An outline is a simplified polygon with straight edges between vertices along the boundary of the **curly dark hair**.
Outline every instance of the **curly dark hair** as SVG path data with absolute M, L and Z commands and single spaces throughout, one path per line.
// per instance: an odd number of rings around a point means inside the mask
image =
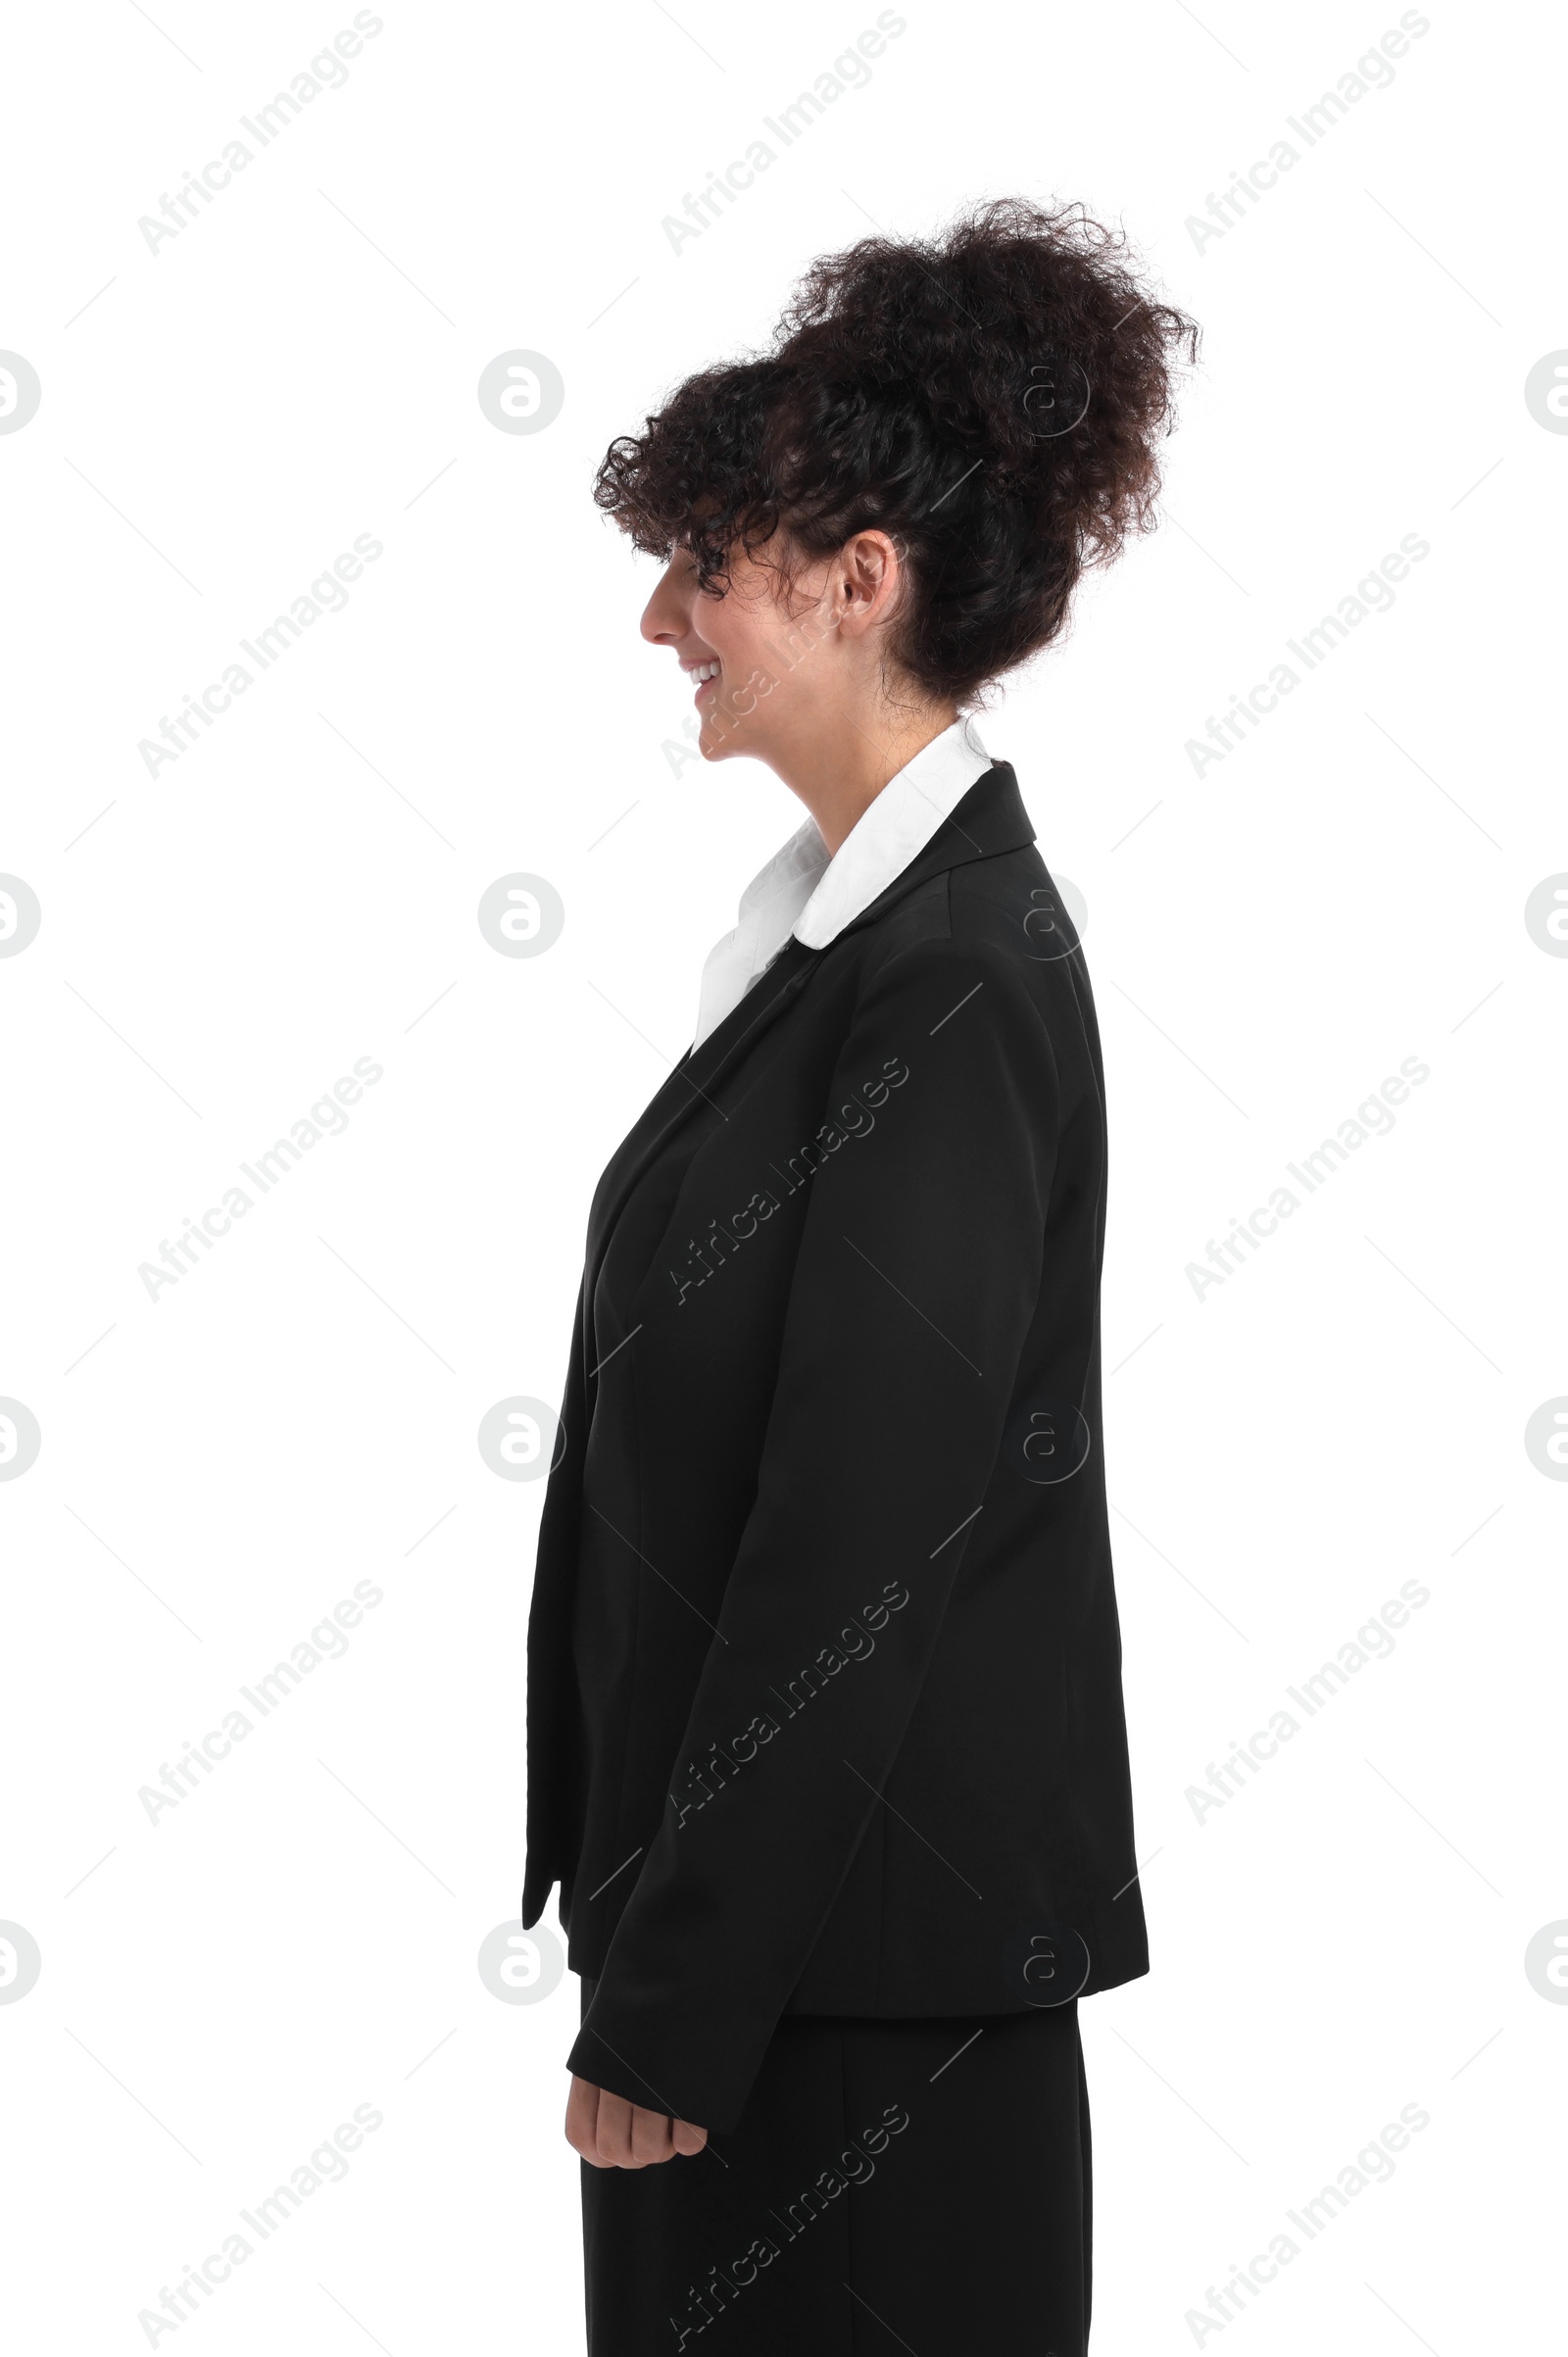
M 641 550 L 666 561 L 678 546 L 691 552 L 703 591 L 722 595 L 736 547 L 793 578 L 798 563 L 830 555 L 856 532 L 876 526 L 893 536 L 908 568 L 910 590 L 892 625 L 889 654 L 927 692 L 961 704 L 1059 635 L 1081 570 L 1112 560 L 1129 531 L 1150 528 L 1159 482 L 1156 443 L 1173 421 L 1173 363 L 1179 347 L 1196 362 L 1200 330 L 1182 312 L 1151 298 L 1129 261 L 1124 238 L 1073 205 L 1046 212 L 1019 198 L 980 204 L 930 242 L 869 237 L 810 267 L 763 356 L 710 368 L 684 381 L 638 435 L 612 442 L 595 477 L 595 499 Z

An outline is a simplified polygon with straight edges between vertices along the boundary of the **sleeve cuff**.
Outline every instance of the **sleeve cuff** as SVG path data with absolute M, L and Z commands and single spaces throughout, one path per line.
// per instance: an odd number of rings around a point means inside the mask
M 735 2133 L 756 2073 L 749 2071 L 741 2077 L 708 2041 L 698 2050 L 677 2035 L 659 2040 L 660 2051 L 651 2053 L 646 2034 L 621 2037 L 596 2026 L 597 1996 L 565 2060 L 569 2071 L 599 2087 L 644 2107 L 677 2117 L 719 2136 Z

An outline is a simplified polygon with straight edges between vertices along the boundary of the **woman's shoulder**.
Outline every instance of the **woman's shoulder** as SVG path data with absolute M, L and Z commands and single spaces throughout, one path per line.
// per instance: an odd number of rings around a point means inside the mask
M 968 966 L 1022 983 L 1025 969 L 1078 953 L 1078 936 L 1064 899 L 1033 843 L 941 870 L 894 902 L 865 929 L 861 942 L 862 985 L 877 976 L 910 975 L 941 965 L 956 973 Z

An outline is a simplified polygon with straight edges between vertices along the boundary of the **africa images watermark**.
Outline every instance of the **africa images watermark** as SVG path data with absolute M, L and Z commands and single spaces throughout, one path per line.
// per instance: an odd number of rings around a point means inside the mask
M 1386 1659 L 1396 1648 L 1395 1630 L 1400 1630 L 1431 1598 L 1431 1590 L 1417 1579 L 1406 1579 L 1396 1596 L 1388 1599 L 1319 1669 L 1284 1691 L 1302 1715 L 1299 1720 L 1283 1704 L 1272 1713 L 1266 1729 L 1258 1729 L 1242 1744 L 1234 1743 L 1228 1759 L 1208 1764 L 1206 1788 L 1190 1784 L 1184 1794 L 1200 1828 L 1211 1813 L 1224 1807 L 1301 1729 L 1304 1722 L 1317 1716 L 1371 1659 Z
M 268 669 L 301 638 L 304 630 L 327 613 L 341 612 L 349 602 L 347 584 L 357 581 L 367 563 L 374 563 L 383 553 L 383 543 L 367 533 L 358 534 L 350 551 L 343 552 L 291 604 L 288 614 L 279 614 L 254 639 L 240 638 L 239 645 L 257 668 L 254 673 L 238 661 L 229 663 L 220 678 L 187 701 L 175 719 L 161 715 L 161 741 L 144 736 L 137 747 L 149 775 L 156 778 L 161 767 L 175 761 L 199 741 L 200 729 L 210 729 L 215 718 L 229 710 L 235 697 L 246 693 L 259 673 Z
M 306 1676 L 327 1659 L 340 1659 L 349 1647 L 348 1635 L 384 1599 L 384 1591 L 372 1581 L 364 1578 L 356 1583 L 351 1597 L 344 1597 L 292 1647 L 288 1660 L 278 1660 L 269 1672 L 237 1690 L 253 1718 L 238 1703 L 224 1714 L 220 1726 L 209 1730 L 197 1743 L 186 1743 L 181 1757 L 173 1763 L 162 1762 L 159 1786 L 143 1784 L 136 1794 L 152 1826 L 160 1827 L 164 1813 L 180 1805 L 245 1739 L 296 1690 Z
M 784 675 L 836 635 L 842 617 L 835 613 L 825 616 L 814 611 L 791 620 L 780 642 L 770 639 L 766 643 L 779 667 L 774 671 L 756 665 L 741 686 L 732 687 L 725 676 L 705 721 L 716 731 L 727 729 L 732 736 Z M 704 762 L 701 740 L 705 722 L 690 711 L 681 722 L 687 745 L 666 737 L 662 747 L 666 763 L 677 780 L 686 764 Z M 901 558 L 906 555 L 900 541 Z
M 741 2256 L 730 2261 L 727 2272 L 710 2263 L 701 2285 L 688 2284 L 686 2317 L 668 2314 L 677 2351 L 718 2320 L 761 2274 L 852 2186 L 863 2186 L 875 2176 L 876 2160 L 887 2151 L 891 2138 L 907 2129 L 911 2117 L 903 2103 L 886 2104 L 879 2122 L 843 2147 L 835 2162 L 822 2170 L 786 2207 L 785 2216 L 770 2207 L 767 2214 L 784 2238 L 782 2243 L 765 2228 L 754 2236 Z
M 292 78 L 289 91 L 278 91 L 270 102 L 238 120 L 256 147 L 236 135 L 228 140 L 220 156 L 207 162 L 197 173 L 186 172 L 180 190 L 162 194 L 160 216 L 142 215 L 137 223 L 148 249 L 157 260 L 166 241 L 177 238 L 225 188 L 323 91 L 341 87 L 349 77 L 346 62 L 360 55 L 366 39 L 373 39 L 383 28 L 383 21 L 364 8 L 353 19 L 353 27 L 343 29 Z
M 821 1125 L 813 1138 L 787 1157 L 787 1174 L 770 1165 L 785 1182 L 785 1195 L 794 1195 L 851 1139 L 864 1139 L 875 1127 L 875 1111 L 888 1104 L 891 1091 L 908 1081 L 910 1068 L 901 1057 L 885 1058 L 881 1074 L 866 1082 L 840 1106 L 838 1115 Z M 739 1213 L 731 1212 L 728 1228 L 712 1216 L 700 1246 L 695 1236 L 688 1238 L 689 1256 L 685 1275 L 672 1268 L 667 1271 L 676 1290 L 676 1306 L 684 1306 L 687 1293 L 705 1284 L 716 1273 L 706 1254 L 722 1267 L 727 1256 L 718 1240 L 721 1236 L 733 1253 L 759 1233 L 760 1226 L 781 1207 L 781 1199 L 768 1188 L 756 1191 Z M 695 1261 L 705 1272 L 695 1279 L 690 1272 Z
M 374 1086 L 383 1076 L 383 1067 L 368 1056 L 360 1056 L 353 1065 L 353 1075 L 343 1075 L 293 1124 L 288 1138 L 281 1137 L 252 1161 L 240 1161 L 239 1170 L 257 1191 L 254 1197 L 238 1184 L 230 1185 L 220 1203 L 209 1207 L 198 1220 L 186 1219 L 182 1234 L 172 1243 L 163 1239 L 160 1250 L 161 1265 L 144 1259 L 137 1271 L 152 1301 L 158 1304 L 165 1290 L 192 1271 L 217 1241 L 231 1232 L 235 1220 L 247 1215 L 261 1196 L 270 1192 L 323 1137 L 341 1134 L 349 1125 L 347 1107 L 358 1103 L 368 1086 Z
M 214 2292 L 298 2211 L 304 2200 L 328 2183 L 341 2182 L 350 2169 L 347 2157 L 383 2124 L 384 2115 L 368 2102 L 356 2105 L 351 2120 L 341 2123 L 270 2194 L 237 2213 L 248 2233 L 231 2230 L 220 2247 L 188 2272 L 174 2287 L 161 2286 L 158 2307 L 143 2307 L 137 2318 L 149 2345 L 157 2347 L 162 2337 L 195 2317 Z
M 768 1689 L 785 1713 L 782 1722 L 766 1708 L 755 1714 L 739 1736 L 731 1738 L 728 1752 L 712 1740 L 702 1763 L 690 1759 L 685 1766 L 686 1798 L 669 1792 L 677 1832 L 683 1829 L 689 1816 L 705 1808 L 789 1721 L 798 1717 L 845 1667 L 868 1660 L 876 1649 L 874 1634 L 886 1630 L 891 1614 L 904 1608 L 910 1600 L 909 1590 L 899 1580 L 884 1583 L 879 1600 L 861 1607 L 858 1613 L 788 1682 L 786 1691 Z
M 1277 2279 L 1280 2269 L 1299 2256 L 1305 2243 L 1315 2240 L 1373 2183 L 1386 2183 L 1396 2172 L 1395 2154 L 1402 2152 L 1412 2137 L 1429 2126 L 1431 2114 L 1414 2102 L 1402 2106 L 1396 2122 L 1390 2122 L 1319 2192 L 1284 2214 L 1303 2239 L 1282 2230 L 1272 2236 L 1267 2252 L 1258 2253 L 1222 2287 L 1207 2286 L 1205 2307 L 1186 2310 L 1185 2321 L 1198 2346 L 1245 2315 L 1249 2300 L 1255 2301 L 1263 2287 Z
M 1307 151 L 1319 143 L 1354 106 L 1373 89 L 1386 89 L 1396 77 L 1392 61 L 1405 56 L 1412 39 L 1421 39 L 1430 28 L 1430 20 L 1411 8 L 1401 15 L 1398 27 L 1391 28 L 1339 78 L 1336 89 L 1323 92 L 1315 103 L 1285 119 Z M 1210 243 L 1223 238 L 1301 158 L 1301 152 L 1282 135 L 1271 144 L 1267 155 L 1250 166 L 1245 174 L 1235 172 L 1225 191 L 1207 196 L 1207 218 L 1188 216 L 1184 224 L 1200 256 Z
M 906 20 L 889 8 L 880 12 L 874 27 L 868 27 L 815 78 L 811 89 L 801 91 L 792 103 L 761 122 L 779 147 L 759 135 L 720 172 L 711 172 L 704 189 L 684 197 L 683 217 L 666 215 L 660 224 L 678 259 L 687 244 L 703 235 L 743 193 L 839 99 L 850 90 L 862 88 L 872 79 L 870 61 L 881 56 L 889 40 L 898 38 L 906 28 Z
M 1371 1136 L 1387 1135 L 1396 1125 L 1393 1109 L 1430 1076 L 1430 1066 L 1412 1055 L 1401 1060 L 1398 1075 L 1390 1075 L 1338 1127 L 1337 1133 L 1284 1167 L 1309 1197 L 1318 1191 Z M 1301 1206 L 1302 1199 L 1283 1184 L 1273 1189 L 1267 1205 L 1255 1206 L 1245 1222 L 1233 1219 L 1231 1231 L 1223 1241 L 1207 1240 L 1207 1265 L 1189 1260 L 1184 1271 L 1200 1304 L 1210 1291 L 1240 1271 L 1249 1256 Z
M 1207 716 L 1206 741 L 1189 737 L 1184 748 L 1198 777 L 1238 750 L 1251 731 L 1300 683 L 1304 674 L 1317 668 L 1370 614 L 1388 612 L 1396 602 L 1393 584 L 1403 580 L 1411 564 L 1422 562 L 1430 552 L 1430 543 L 1414 533 L 1405 533 L 1396 552 L 1391 552 L 1308 630 L 1285 643 L 1301 666 L 1300 672 L 1284 660 L 1272 665 L 1267 680 L 1256 683 L 1245 696 L 1235 698 L 1224 717 Z

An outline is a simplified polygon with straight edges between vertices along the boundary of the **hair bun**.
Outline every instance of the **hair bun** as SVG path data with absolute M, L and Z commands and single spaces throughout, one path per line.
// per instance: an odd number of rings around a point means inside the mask
M 612 444 L 595 484 L 598 501 L 651 554 L 690 547 L 706 588 L 722 582 L 734 545 L 756 553 L 784 526 L 784 562 L 830 554 L 856 531 L 880 526 L 898 539 L 910 570 L 913 591 L 896 631 L 895 653 L 928 691 L 960 703 L 1058 635 L 1083 567 L 1111 560 L 1129 532 L 1149 528 L 1158 488 L 1157 443 L 1171 422 L 1175 351 L 1197 359 L 1197 326 L 1143 286 L 1120 236 L 1074 204 L 1049 212 L 1017 198 L 978 205 L 928 242 L 870 237 L 813 264 L 796 289 L 765 357 L 706 371 L 682 385 L 642 435 Z

